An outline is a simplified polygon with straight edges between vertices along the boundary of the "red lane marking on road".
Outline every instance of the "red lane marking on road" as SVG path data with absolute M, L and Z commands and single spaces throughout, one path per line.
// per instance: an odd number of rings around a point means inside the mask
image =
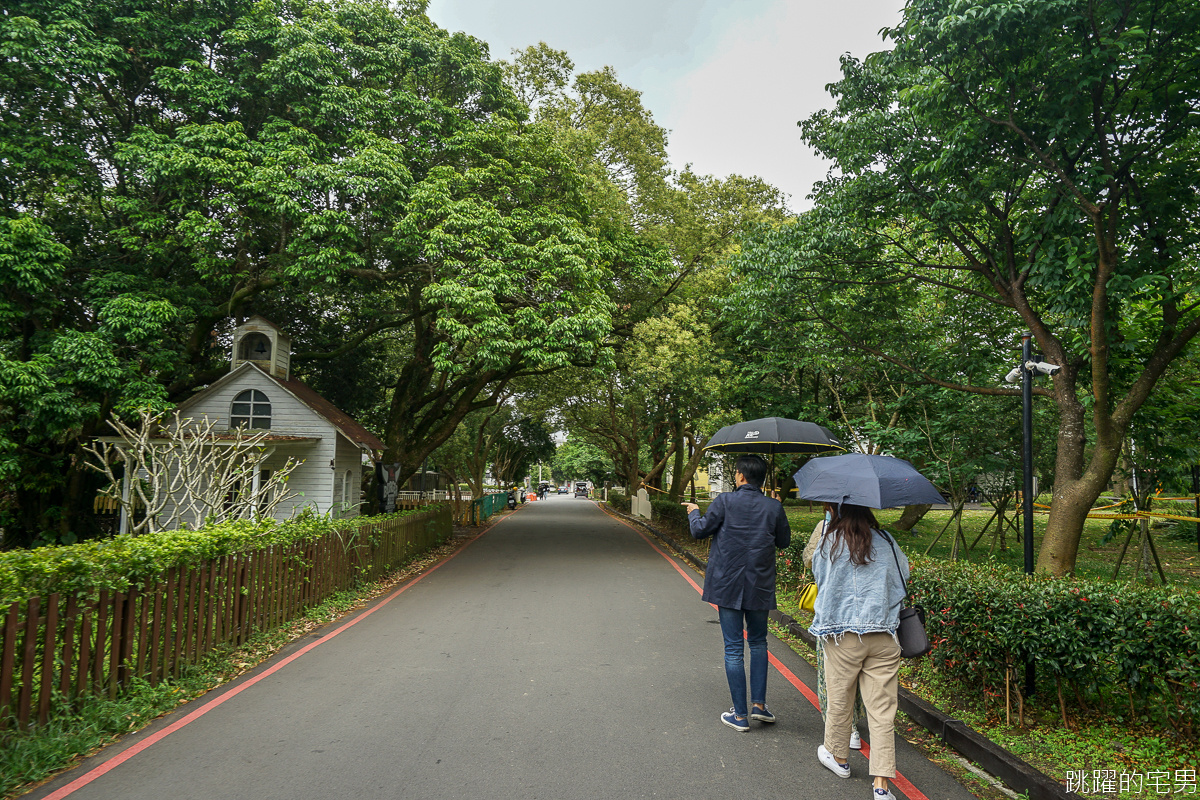
M 791 684 L 820 712 L 818 695 L 772 654 L 768 652 L 768 661 Z M 684 571 L 677 561 L 660 548 L 639 529 L 626 521 L 609 514 L 611 518 L 629 527 L 641 536 L 651 547 L 668 561 L 701 595 L 702 589 L 693 578 Z M 927 796 L 922 792 L 897 769 L 895 777 L 891 779 L 894 786 L 911 800 L 930 800 Z M 870 751 L 869 743 L 863 741 L 861 753 L 869 761 Z
M 376 605 L 319 639 L 278 662 L 252 678 L 222 694 L 176 722 L 151 735 L 96 767 L 77 779 L 44 798 L 44 800 L 61 800 L 101 777 L 168 736 L 190 724 L 257 683 L 272 675 L 299 658 L 357 624 L 388 604 L 398 596 L 454 558 L 480 537 L 476 537 L 446 559 L 402 586 Z M 498 520 L 479 536 L 484 535 L 497 525 L 508 519 L 509 515 Z
M 787 681 L 793 685 L 819 712 L 820 710 L 818 695 L 772 654 L 768 652 L 768 657 L 769 663 L 773 665 Z

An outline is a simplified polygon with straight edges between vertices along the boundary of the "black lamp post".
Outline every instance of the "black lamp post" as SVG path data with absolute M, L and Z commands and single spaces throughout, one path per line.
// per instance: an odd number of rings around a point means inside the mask
M 1022 337 L 1022 352 L 1020 365 L 1008 373 L 1005 379 L 1008 383 L 1022 382 L 1022 421 L 1023 501 L 1022 506 L 1023 526 L 1024 564 L 1026 574 L 1032 574 L 1034 570 L 1033 521 L 1034 488 L 1033 482 L 1032 425 L 1032 381 L 1036 374 L 1052 375 L 1062 368 L 1057 365 L 1033 360 L 1031 334 L 1026 332 Z M 1035 688 L 1035 674 L 1033 660 L 1026 661 L 1026 696 L 1033 696 Z
M 1196 510 L 1195 516 L 1200 519 L 1200 465 L 1194 465 L 1192 468 L 1192 489 L 1194 497 Z M 1197 547 L 1199 553 L 1200 551 L 1200 522 L 1196 522 L 1197 542 Z
M 1023 445 L 1022 449 L 1023 471 L 1023 515 L 1024 565 L 1026 574 L 1032 574 L 1034 569 L 1033 524 L 1033 465 L 1032 442 L 1032 375 L 1028 365 L 1031 360 L 1031 335 L 1027 333 L 1022 336 L 1022 356 L 1021 369 L 1022 391 L 1022 425 Z

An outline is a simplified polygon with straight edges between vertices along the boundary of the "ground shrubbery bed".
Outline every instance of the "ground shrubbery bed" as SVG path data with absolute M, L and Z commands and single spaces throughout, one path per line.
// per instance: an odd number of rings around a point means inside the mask
M 994 563 L 978 564 L 915 559 L 910 587 L 913 602 L 925 606 L 927 629 L 935 647 L 930 659 L 939 671 L 993 697 L 1004 698 L 1006 690 L 1019 697 L 1027 656 L 1036 663 L 1041 691 L 1054 692 L 1066 725 L 1074 712 L 1088 712 L 1093 705 L 1129 709 L 1131 717 L 1162 714 L 1162 721 L 1185 737 L 1195 738 L 1200 720 L 1200 592 L 1103 580 L 1057 579 L 1026 575 Z

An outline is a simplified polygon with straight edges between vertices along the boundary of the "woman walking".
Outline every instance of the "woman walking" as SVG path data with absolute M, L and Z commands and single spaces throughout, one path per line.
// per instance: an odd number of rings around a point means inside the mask
M 824 651 L 826 698 L 824 743 L 817 750 L 819 762 L 840 778 L 849 778 L 849 743 L 855 692 L 861 691 L 869 727 L 871 747 L 868 773 L 874 778 L 873 800 L 894 800 L 888 780 L 895 777 L 894 722 L 897 706 L 900 647 L 895 637 L 909 569 L 907 560 L 885 536 L 869 507 L 841 503 L 840 507 L 828 505 L 832 521 L 825 527 L 812 558 L 812 569 L 818 590 L 810 632 L 820 640 Z
M 818 548 L 822 536 L 829 525 L 836 510 L 831 504 L 826 504 L 825 518 L 815 526 L 802 554 L 802 561 L 811 574 L 813 556 Z M 853 750 L 861 750 L 862 742 L 858 726 L 865 722 L 867 718 L 861 692 L 856 688 L 850 729 L 849 748 Z M 818 638 L 816 650 L 817 661 L 816 668 L 818 704 L 824 721 L 828 707 L 824 660 L 824 643 Z

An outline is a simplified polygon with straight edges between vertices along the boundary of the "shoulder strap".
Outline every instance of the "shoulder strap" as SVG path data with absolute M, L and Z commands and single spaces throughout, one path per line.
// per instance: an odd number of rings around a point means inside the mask
M 887 532 L 880 529 L 879 532 L 883 538 L 887 541 L 892 551 L 899 575 L 903 585 L 906 597 L 908 596 L 907 583 L 903 575 L 902 569 L 900 567 L 894 544 Z

